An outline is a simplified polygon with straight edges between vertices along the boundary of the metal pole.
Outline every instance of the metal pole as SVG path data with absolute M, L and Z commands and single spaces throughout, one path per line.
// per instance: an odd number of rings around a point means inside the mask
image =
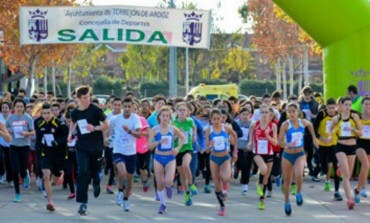
M 170 47 L 169 52 L 170 53 L 169 58 L 169 95 L 170 97 L 174 97 L 178 95 L 177 80 L 177 56 L 176 47 Z M 174 8 L 175 7 L 174 2 L 174 0 L 170 0 L 170 4 L 169 6 L 170 8 Z
M 44 90 L 45 96 L 47 93 L 47 73 L 48 71 L 46 67 L 44 69 Z M 32 81 L 31 79 L 30 81 Z
M 67 91 L 68 95 L 68 98 L 71 99 L 71 75 L 72 71 L 71 62 L 69 62 L 68 65 L 68 91 L 67 89 L 68 93 Z
M 52 71 L 52 82 L 53 92 L 54 96 L 57 96 L 56 89 L 56 75 L 55 77 L 56 73 L 56 68 L 55 66 L 57 65 L 53 64 Z
M 189 90 L 189 48 L 186 48 L 185 51 L 185 55 L 186 71 L 185 83 L 186 91 L 186 95 L 188 94 Z

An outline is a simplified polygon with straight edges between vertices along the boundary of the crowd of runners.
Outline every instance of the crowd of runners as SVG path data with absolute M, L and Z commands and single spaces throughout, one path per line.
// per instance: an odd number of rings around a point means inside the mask
M 282 100 L 279 92 L 263 95 L 260 99 L 250 95 L 249 100 L 234 98 L 209 100 L 205 97 L 168 98 L 156 95 L 152 100 L 136 98 L 132 93 L 127 93 L 124 98 L 110 96 L 103 105 L 94 96 L 89 86 L 80 86 L 72 94 L 73 98 L 67 99 L 42 92 L 29 98 L 25 96 L 25 91 L 20 89 L 16 96 L 4 92 L 1 102 L 0 125 L 0 183 L 14 187 L 14 202 L 22 202 L 22 190 L 30 188 L 31 176 L 35 177 L 35 184 L 47 199 L 46 209 L 53 212 L 56 208 L 52 192 L 53 186 L 62 186 L 69 189 L 68 199 L 75 199 L 79 204 L 78 213 L 86 216 L 87 210 L 89 185 L 93 188 L 94 197 L 98 197 L 103 187 L 107 193 L 116 195 L 116 204 L 122 206 L 124 211 L 130 211 L 130 197 L 134 179 L 139 178 L 144 193 L 152 193 L 159 202 L 158 214 L 164 214 L 167 210 L 166 199 L 171 199 L 174 192 L 184 194 L 184 205 L 191 206 L 199 193 L 214 193 L 219 205 L 218 215 L 225 216 L 227 199 L 231 178 L 239 179 L 241 195 L 247 194 L 251 175 L 258 174 L 256 189 L 258 209 L 263 210 L 268 203 L 265 198 L 271 196 L 272 186 L 281 187 L 284 194 L 283 210 L 288 217 L 292 212 L 291 195 L 295 196 L 295 201 L 298 206 L 304 205 L 302 186 L 305 170 L 313 181 L 320 181 L 319 176 L 325 175 L 326 179 L 322 186 L 325 191 L 334 191 L 333 197 L 336 201 L 344 200 L 339 190 L 342 185 L 344 192 L 344 198 L 349 209 L 360 203 L 361 197 L 366 197 L 370 152 L 370 96 L 359 97 L 356 86 L 349 86 L 341 98 L 330 98 L 325 101 L 309 87 L 305 87 L 299 96 L 290 96 L 286 102 Z M 101 186 L 102 175 L 107 175 L 107 185 Z M 357 177 L 356 187 L 351 189 L 350 180 Z M 196 187 L 203 184 L 202 189 Z M 334 190 L 331 185 L 334 180 Z

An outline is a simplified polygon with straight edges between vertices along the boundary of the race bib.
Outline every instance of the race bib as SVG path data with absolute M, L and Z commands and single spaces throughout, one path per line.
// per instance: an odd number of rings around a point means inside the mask
M 370 126 L 368 125 L 363 125 L 362 128 L 362 138 L 370 139 Z
M 350 122 L 343 122 L 341 125 L 341 134 L 342 132 L 341 136 L 346 137 L 352 136 L 351 135 L 351 130 L 345 130 L 351 128 L 351 126 Z
M 49 147 L 52 147 L 52 142 L 55 140 L 53 134 L 44 134 L 44 140 L 45 144 Z
M 82 135 L 85 134 L 87 134 L 91 132 L 87 129 L 88 123 L 86 119 L 80 119 L 82 120 L 78 120 L 77 123 L 78 126 Z
M 257 148 L 258 154 L 263 154 L 261 155 L 268 154 L 268 140 L 257 140 Z
M 246 128 L 242 127 L 241 130 L 242 128 L 243 136 L 240 138 L 243 140 L 248 141 L 249 133 L 249 128 Z
M 161 140 L 164 139 L 161 144 L 161 149 L 165 150 L 169 150 L 172 149 L 172 136 L 161 136 Z
M 214 144 L 214 150 L 217 151 L 221 151 L 225 150 L 225 138 L 222 136 L 217 136 L 213 138 Z
M 24 130 L 23 131 L 23 126 L 13 126 L 13 130 L 15 138 L 18 139 L 23 138 L 25 137 L 21 134 Z
M 182 131 L 183 134 L 185 138 L 184 140 L 184 144 L 190 143 L 189 142 L 189 132 L 187 131 Z
M 303 133 L 301 132 L 293 132 L 292 134 L 292 138 L 291 143 L 295 146 L 302 146 L 303 137 Z
M 325 129 L 325 133 L 327 134 L 331 134 L 333 121 L 332 120 L 328 120 L 326 123 Z

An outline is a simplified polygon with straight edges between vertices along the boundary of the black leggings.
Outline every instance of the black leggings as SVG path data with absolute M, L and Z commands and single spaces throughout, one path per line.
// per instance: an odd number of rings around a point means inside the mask
M 253 161 L 253 153 L 250 151 L 246 151 L 239 149 L 238 152 L 238 159 L 236 163 L 236 168 L 241 171 L 241 175 L 240 182 L 242 184 L 249 184 L 250 172 Z
M 205 179 L 205 183 L 207 186 L 210 182 L 211 175 L 210 168 L 210 158 L 209 160 L 210 154 L 208 153 L 203 152 L 205 153 L 198 153 L 199 165 L 199 169 L 202 173 L 203 177 Z
M 329 147 L 320 146 L 319 150 L 318 150 L 320 158 L 321 168 L 323 172 L 323 173 L 327 174 L 328 170 L 328 167 L 329 163 L 332 163 L 335 171 L 334 174 L 334 181 L 335 191 L 337 191 L 339 190 L 340 178 L 336 173 L 337 168 L 338 166 L 338 162 L 335 153 L 335 146 Z
M 107 184 L 108 185 L 113 185 L 114 181 L 115 174 L 114 172 L 113 155 L 113 149 L 108 147 L 105 147 L 104 153 L 105 161 L 105 166 L 104 171 L 106 176 L 107 175 L 109 171 L 109 178 Z
M 27 174 L 27 165 L 29 153 L 29 146 L 10 146 L 10 159 L 12 167 L 13 173 L 13 180 L 14 184 L 15 192 L 19 194 L 20 192 L 19 179 L 19 175 L 20 177 L 25 178 Z
M 4 161 L 6 176 L 6 180 L 9 184 L 12 181 L 13 177 L 12 167 L 10 159 L 10 147 L 5 147 L 1 146 L 2 151 L 3 149 Z
M 77 165 L 76 154 L 75 150 L 69 150 L 68 153 L 68 157 L 64 162 L 64 171 L 65 173 L 64 177 L 65 183 L 69 186 L 70 192 L 71 193 L 75 193 L 74 179 L 76 179 L 77 175 Z

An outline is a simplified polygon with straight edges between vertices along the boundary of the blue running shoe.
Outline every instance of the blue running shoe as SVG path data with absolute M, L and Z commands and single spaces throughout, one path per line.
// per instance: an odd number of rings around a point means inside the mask
M 296 202 L 298 206 L 301 206 L 303 203 L 303 197 L 301 193 L 297 193 L 296 196 Z
M 292 212 L 291 205 L 290 203 L 286 203 L 285 206 L 285 212 L 287 216 L 290 216 Z

